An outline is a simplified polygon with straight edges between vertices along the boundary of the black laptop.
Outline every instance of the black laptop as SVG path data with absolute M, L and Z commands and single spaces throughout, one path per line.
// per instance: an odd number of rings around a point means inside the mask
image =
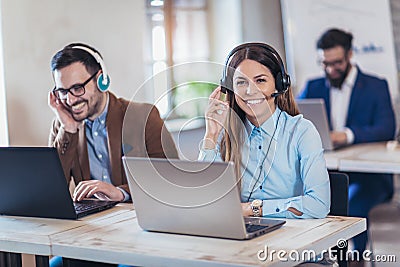
M 113 201 L 102 201 L 95 199 L 88 199 L 78 203 L 73 203 L 59 157 L 56 149 L 51 147 L 0 147 L 0 214 L 5 215 L 37 217 L 64 219 L 76 219 L 112 207 L 118 203 Z

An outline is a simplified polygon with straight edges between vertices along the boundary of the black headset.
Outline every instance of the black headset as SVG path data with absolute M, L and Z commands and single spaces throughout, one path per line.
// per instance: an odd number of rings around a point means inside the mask
M 255 42 L 248 42 L 250 43 L 245 43 L 238 46 L 233 49 L 228 55 L 226 59 L 222 77 L 220 81 L 221 88 L 221 92 L 225 94 L 229 91 L 233 91 L 232 81 L 228 81 L 227 77 L 228 67 L 231 58 L 239 51 L 243 49 L 256 46 L 257 47 L 263 48 L 277 60 L 281 70 L 276 76 L 275 81 L 275 85 L 277 92 L 271 94 L 271 97 L 275 97 L 279 95 L 284 94 L 289 88 L 291 84 L 290 76 L 286 73 L 284 64 L 281 58 L 278 53 L 274 48 L 269 45 L 265 43 Z

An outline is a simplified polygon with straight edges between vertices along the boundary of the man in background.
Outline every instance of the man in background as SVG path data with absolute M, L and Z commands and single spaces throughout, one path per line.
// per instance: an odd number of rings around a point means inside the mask
M 317 43 L 319 62 L 325 73 L 325 77 L 314 79 L 307 82 L 303 91 L 299 94 L 298 98 L 321 98 L 325 100 L 327 114 L 331 130 L 330 136 L 333 143 L 337 146 L 343 146 L 361 143 L 384 141 L 393 139 L 395 132 L 395 119 L 390 97 L 387 80 L 366 74 L 356 65 L 350 62 L 353 54 L 352 45 L 352 34 L 339 29 L 330 29 L 322 34 Z M 369 211 L 376 205 L 391 199 L 393 192 L 392 174 L 348 173 L 350 179 L 349 190 L 349 215 L 368 218 Z M 361 256 L 366 247 L 368 237 L 366 231 L 353 238 L 354 249 L 359 251 Z M 351 262 L 351 266 L 364 266 L 363 260 Z

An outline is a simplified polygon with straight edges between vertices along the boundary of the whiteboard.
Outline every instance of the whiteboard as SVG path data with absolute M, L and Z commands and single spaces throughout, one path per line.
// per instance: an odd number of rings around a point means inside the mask
M 334 27 L 340 28 L 353 34 L 353 60 L 363 72 L 386 78 L 388 81 L 393 103 L 398 95 L 398 81 L 394 43 L 389 0 L 281 0 L 288 71 L 291 76 L 295 93 L 300 92 L 308 79 L 324 75 L 323 71 L 317 62 L 316 42 L 322 33 L 329 28 Z

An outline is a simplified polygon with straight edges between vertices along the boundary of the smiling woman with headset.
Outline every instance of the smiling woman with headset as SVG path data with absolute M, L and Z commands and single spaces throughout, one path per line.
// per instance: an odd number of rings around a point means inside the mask
M 234 162 L 236 174 L 241 188 L 242 211 L 244 216 L 261 216 L 295 218 L 323 218 L 328 214 L 330 205 L 330 192 L 329 179 L 323 154 L 322 144 L 318 133 L 312 123 L 300 116 L 290 87 L 290 77 L 286 72 L 281 58 L 274 48 L 264 43 L 245 43 L 234 48 L 227 57 L 220 86 L 210 95 L 208 108 L 206 112 L 206 131 L 199 157 L 200 160 L 209 161 L 220 159 Z M 222 94 L 226 94 L 226 100 L 220 100 Z

